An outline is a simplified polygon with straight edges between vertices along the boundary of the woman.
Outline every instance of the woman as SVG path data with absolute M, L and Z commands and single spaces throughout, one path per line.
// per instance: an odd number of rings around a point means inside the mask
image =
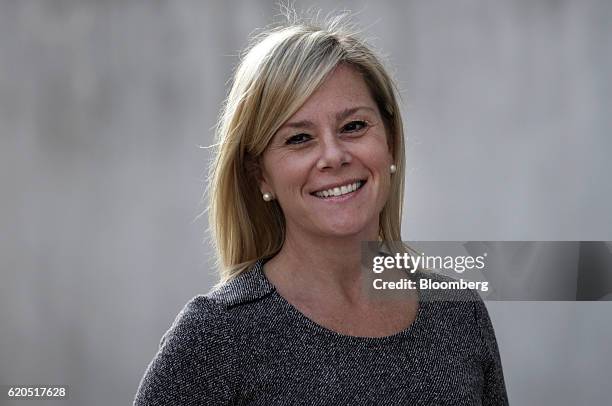
M 258 37 L 240 62 L 218 128 L 218 151 L 210 182 L 210 220 L 220 260 L 221 284 L 209 294 L 198 296 L 188 303 L 163 338 L 160 349 L 143 378 L 135 401 L 135 405 L 270 404 L 345 404 L 504 405 L 507 400 L 496 340 L 486 309 L 473 293 L 465 290 L 463 301 L 429 301 L 420 293 L 384 300 L 362 290 L 361 241 L 401 241 L 400 227 L 404 172 L 404 147 L 402 123 L 391 80 L 374 54 L 336 19 L 322 27 L 304 23 L 274 29 Z

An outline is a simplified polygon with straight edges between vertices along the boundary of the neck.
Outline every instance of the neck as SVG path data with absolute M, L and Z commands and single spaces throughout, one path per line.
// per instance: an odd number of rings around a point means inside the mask
M 378 237 L 378 221 L 370 227 L 355 235 L 338 237 L 314 235 L 293 232 L 293 227 L 287 227 L 286 239 L 280 252 L 266 264 L 266 274 L 279 291 L 295 296 L 299 296 L 303 300 L 316 300 L 322 297 L 334 297 L 340 300 L 355 303 L 363 298 L 361 261 L 362 257 L 362 241 L 375 241 Z

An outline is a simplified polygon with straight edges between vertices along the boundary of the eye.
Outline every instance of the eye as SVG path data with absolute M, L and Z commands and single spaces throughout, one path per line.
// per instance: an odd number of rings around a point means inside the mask
M 309 140 L 310 138 L 311 137 L 307 134 L 301 133 L 303 134 L 297 134 L 290 137 L 286 140 L 285 144 L 290 145 L 294 145 L 301 144 Z
M 357 121 L 353 121 L 347 124 L 343 127 L 343 131 L 351 133 L 358 132 L 368 127 L 368 123 L 364 121 L 359 120 Z

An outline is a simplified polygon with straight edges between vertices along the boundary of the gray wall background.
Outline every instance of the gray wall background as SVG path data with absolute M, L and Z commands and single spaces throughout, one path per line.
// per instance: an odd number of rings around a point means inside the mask
M 130 404 L 145 368 L 156 351 L 159 340 L 183 305 L 193 296 L 207 291 L 215 279 L 205 219 L 198 220 L 209 152 L 197 146 L 211 144 L 213 128 L 238 51 L 245 46 L 250 32 L 271 22 L 278 10 L 273 1 L 112 1 L 6 0 L 0 2 L 0 362 L 0 384 L 71 385 L 72 397 L 65 405 Z M 346 7 L 359 13 L 355 19 L 385 54 L 402 90 L 408 162 L 404 240 L 612 240 L 611 132 L 612 2 L 591 0 L 488 1 L 484 0 L 424 1 L 342 1 L 298 2 L 298 9 L 316 5 L 327 11 Z M 498 338 L 512 405 L 608 404 L 612 371 L 612 309 L 609 303 L 488 303 Z

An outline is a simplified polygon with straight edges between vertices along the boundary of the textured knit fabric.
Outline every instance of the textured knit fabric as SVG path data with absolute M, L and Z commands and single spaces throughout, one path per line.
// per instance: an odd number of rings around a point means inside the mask
M 258 261 L 251 269 L 217 290 L 194 298 L 185 306 L 161 341 L 160 348 L 143 377 L 134 402 L 135 406 L 174 405 L 380 405 L 508 405 L 501 364 L 494 332 L 485 306 L 476 293 L 466 290 L 453 292 L 453 300 L 432 299 L 425 290 L 419 292 L 419 308 L 415 320 L 410 327 L 394 335 L 377 338 L 347 336 L 332 331 L 309 319 L 278 294 L 263 272 L 263 261 Z M 440 276 L 428 276 L 436 280 L 445 280 Z

